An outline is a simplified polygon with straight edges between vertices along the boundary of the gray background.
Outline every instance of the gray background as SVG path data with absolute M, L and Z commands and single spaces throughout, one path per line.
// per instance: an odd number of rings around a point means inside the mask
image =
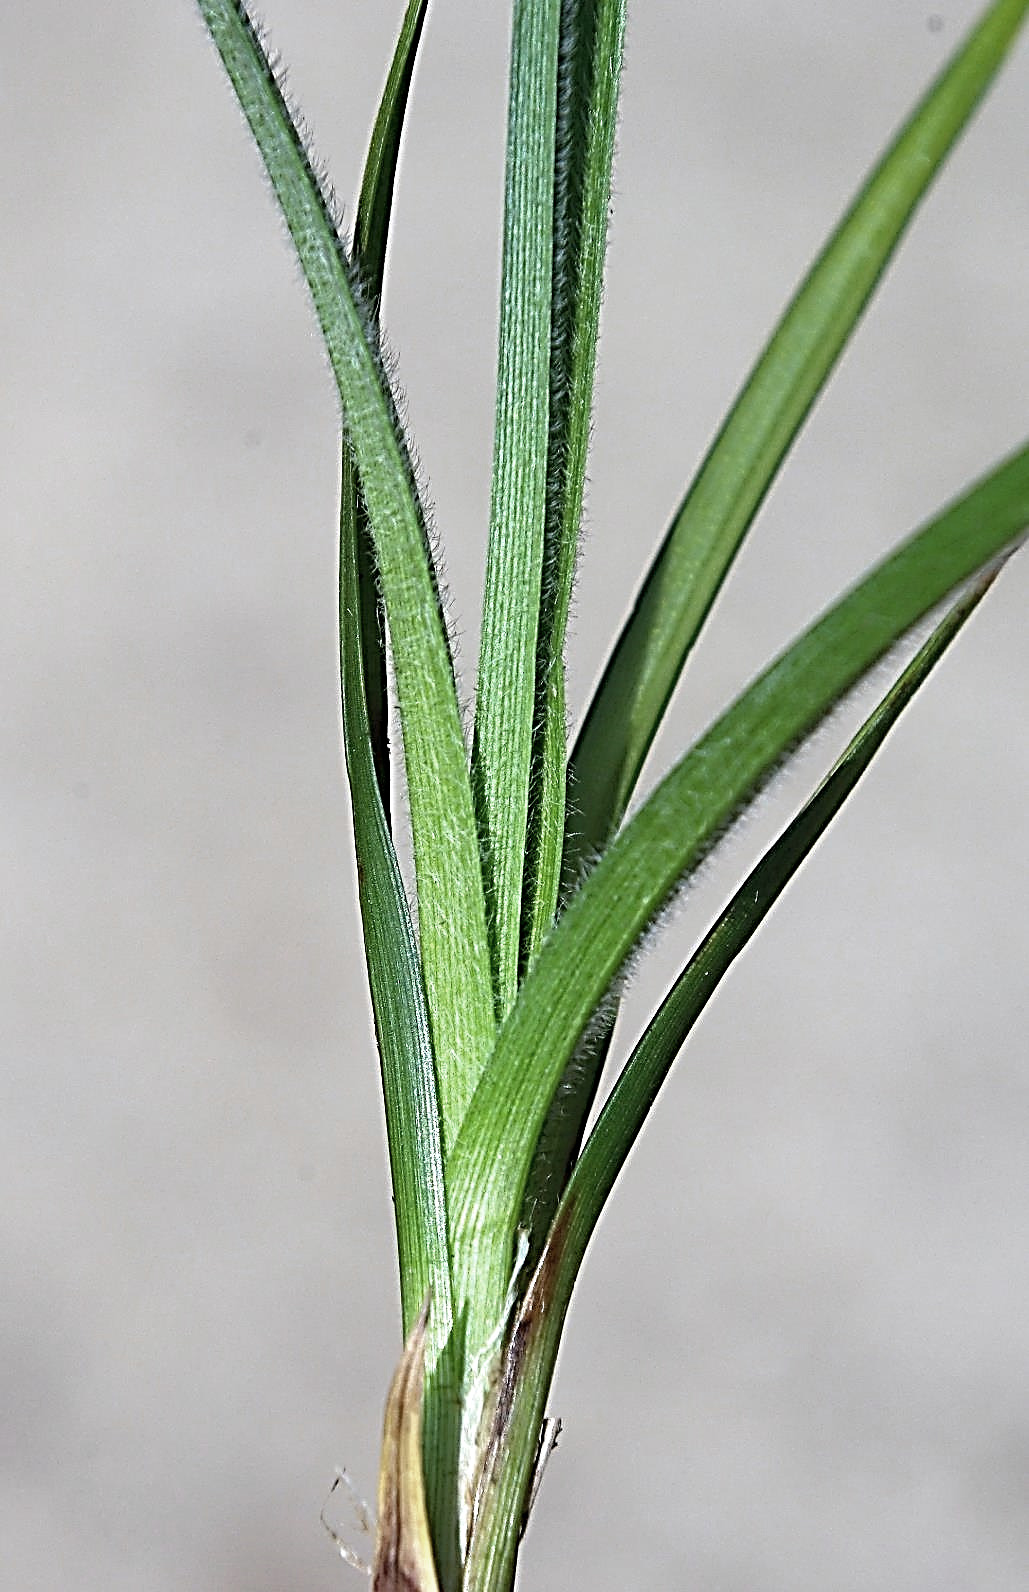
M 38 2 L 6 17 L 2 73 L 3 355 L 3 1079 L 0 1155 L 0 1582 L 19 1592 L 278 1592 L 361 1584 L 335 1557 L 317 1516 L 337 1462 L 373 1492 L 382 1394 L 397 1346 L 390 1209 L 340 761 L 334 624 L 335 405 L 297 274 L 216 60 L 187 4 Z M 705 1018 L 605 1219 L 579 1293 L 553 1402 L 567 1426 L 524 1555 L 524 1584 L 537 1588 L 652 1586 L 743 1592 L 1025 1588 L 1029 1574 L 1029 1320 L 1025 941 L 1027 568 L 1012 568 Z M 863 170 L 977 8 L 896 1 L 641 4 L 632 7 L 586 543 L 570 665 L 578 705 L 649 551 L 762 336 Z M 1026 423 L 1029 59 L 1023 47 L 950 167 L 768 505 L 661 743 L 655 769 L 842 583 L 1021 437 Z M 474 659 L 491 427 L 507 7 L 435 0 L 401 182 L 388 321 L 442 536 L 465 664 Z M 353 193 L 400 0 L 269 0 L 270 23 L 343 196 Z M 848 719 L 837 721 L 709 869 L 637 979 L 630 1015 L 637 1023 L 712 912 L 839 743 Z

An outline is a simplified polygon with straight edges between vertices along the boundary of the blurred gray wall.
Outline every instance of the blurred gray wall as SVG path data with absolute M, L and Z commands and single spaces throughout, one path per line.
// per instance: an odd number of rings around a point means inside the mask
M 0 1584 L 14 1592 L 311 1592 L 351 1583 L 317 1520 L 336 1463 L 373 1493 L 382 1396 L 397 1344 L 391 1220 L 339 746 L 334 599 L 335 402 L 300 282 L 220 68 L 188 3 L 73 6 L 40 0 L 5 17 L 2 76 L 3 352 L 3 1094 L 0 1165 Z M 1027 566 L 1011 568 L 705 1018 L 632 1162 L 587 1265 L 553 1402 L 566 1425 L 523 1556 L 526 1587 L 779 1592 L 1022 1590 L 1029 1582 L 1029 1062 L 1026 1057 Z M 680 490 L 777 311 L 870 160 L 975 13 L 971 0 L 640 4 L 631 9 L 589 512 L 570 671 L 577 706 Z M 660 745 L 657 769 L 819 604 L 1025 433 L 1029 340 L 1029 55 L 1023 47 L 951 164 L 762 516 Z M 471 666 L 488 494 L 507 7 L 434 0 L 400 186 L 388 322 L 436 511 L 466 668 Z M 400 0 L 268 0 L 268 18 L 342 195 L 353 194 Z M 638 977 L 628 1017 L 636 1024 L 754 854 L 824 767 L 853 716 L 835 723 L 704 876 Z

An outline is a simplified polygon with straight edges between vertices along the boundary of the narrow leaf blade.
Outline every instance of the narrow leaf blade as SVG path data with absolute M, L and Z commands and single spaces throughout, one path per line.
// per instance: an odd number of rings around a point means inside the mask
M 388 824 L 390 778 L 384 624 L 369 528 L 353 455 L 344 435 L 341 486 L 341 624 L 344 737 L 353 802 L 360 899 L 381 1066 L 400 1270 L 403 1331 L 421 1333 L 418 1407 L 408 1411 L 406 1431 L 421 1442 L 418 1481 L 411 1456 L 399 1468 L 390 1526 L 381 1526 L 376 1568 L 380 1578 L 418 1558 L 431 1560 L 431 1548 L 419 1547 L 418 1514 L 426 1512 L 443 1588 L 456 1586 L 461 1570 L 451 1502 L 457 1488 L 457 1370 L 452 1345 L 453 1317 L 442 1137 L 431 1028 L 414 927 Z M 355 228 L 355 261 L 376 318 L 381 306 L 394 190 L 408 96 L 426 11 L 426 0 L 408 0 L 366 158 Z M 426 1298 L 433 1302 L 427 1321 L 415 1322 Z
M 450 1519 L 457 1472 L 456 1371 L 450 1344 L 453 1316 L 441 1125 L 430 1021 L 414 927 L 388 823 L 390 780 L 384 625 L 368 522 L 352 452 L 344 434 L 341 482 L 340 602 L 344 743 L 351 788 L 360 904 L 381 1069 L 399 1260 L 403 1332 L 412 1333 L 425 1298 L 433 1300 L 428 1322 L 421 1325 L 424 1401 L 416 1415 L 424 1453 L 425 1501 L 444 1587 L 455 1585 L 459 1576 L 458 1547 Z M 425 0 L 409 0 L 366 157 L 355 230 L 355 259 L 376 317 L 381 304 L 394 189 L 408 95 L 426 9 Z M 397 1563 L 417 1551 L 417 1534 L 398 1508 L 388 1533 L 380 1526 L 380 1562 L 388 1535 Z M 397 1485 L 410 1491 L 414 1483 L 401 1475 Z
M 427 1292 L 431 1289 L 436 1302 L 434 1326 L 448 1326 L 451 1313 L 447 1221 L 435 1062 L 420 960 L 404 886 L 379 794 L 364 699 L 355 536 L 349 506 L 344 500 L 341 533 L 341 663 L 345 754 L 352 796 L 359 893 L 369 977 L 381 1065 L 397 1231 L 404 1330 L 408 1332 Z M 344 466 L 344 486 L 350 471 Z
M 400 31 L 367 152 L 358 206 L 355 233 L 355 253 L 366 287 L 376 299 L 381 298 L 396 174 L 408 99 L 429 0 L 408 0 Z
M 457 1542 L 449 1523 L 448 1505 L 456 1487 L 458 1429 L 453 1416 L 457 1371 L 450 1345 L 453 1323 L 447 1207 L 435 1058 L 420 959 L 404 885 L 380 796 L 365 699 L 353 469 L 349 452 L 344 452 L 341 534 L 341 662 L 345 753 L 351 790 L 360 907 L 381 1071 L 398 1249 L 403 1327 L 408 1333 L 427 1293 L 434 1301 L 428 1328 L 428 1366 L 424 1440 L 430 1516 L 434 1524 L 444 1587 L 454 1585 L 457 1573 Z
M 682 668 L 741 543 L 810 408 L 835 365 L 922 197 L 995 76 L 1029 9 L 1029 0 L 999 0 L 990 6 L 900 132 L 805 279 L 767 345 L 687 493 L 642 586 L 587 713 L 571 761 L 577 809 L 569 829 L 564 881 L 573 888 L 584 858 L 594 853 L 619 824 Z
M 420 943 L 437 1062 L 445 1141 L 454 1137 L 494 1038 L 492 990 L 478 837 L 452 667 L 412 474 L 390 394 L 378 359 L 376 331 L 364 309 L 326 198 L 243 0 L 199 0 L 199 5 L 255 137 L 307 280 L 342 401 L 348 438 L 356 461 L 374 542 L 394 650 L 418 888 Z
M 674 985 L 615 1084 L 563 1194 L 539 1262 L 514 1324 L 502 1376 L 497 1418 L 487 1441 L 479 1509 L 466 1572 L 471 1585 L 489 1584 L 488 1569 L 512 1555 L 531 1482 L 535 1435 L 540 1431 L 568 1305 L 589 1242 L 610 1191 L 676 1056 L 717 986 L 862 777 L 905 708 L 946 651 L 995 578 L 995 571 L 976 584 L 946 615 L 889 692 L 859 730 L 811 799 L 748 876 Z
M 494 467 L 476 709 L 473 774 L 485 849 L 499 1015 L 510 1009 L 518 984 L 522 897 L 536 694 L 535 671 L 543 557 L 547 472 L 555 107 L 560 0 L 516 0 L 512 38 Z
M 614 987 L 636 945 L 678 884 L 788 755 L 877 660 L 952 591 L 1014 545 L 1029 525 L 1029 452 L 1027 446 L 904 543 L 820 618 L 737 699 L 671 771 L 609 847 L 568 905 L 528 975 L 472 1103 L 448 1171 L 454 1251 L 455 1310 L 470 1310 L 469 1330 L 488 1330 L 506 1281 L 497 1259 L 511 1241 L 536 1141 L 562 1072 L 583 1034 Z
M 557 84 L 557 120 L 554 197 L 549 436 L 543 572 L 536 672 L 536 703 L 523 922 L 523 961 L 531 962 L 557 911 L 563 849 L 567 759 L 564 648 L 580 531 L 589 437 L 625 19 L 624 0 L 563 0 Z
M 344 434 L 341 479 L 340 594 L 341 681 L 345 756 L 352 797 L 360 908 L 381 1066 L 398 1244 L 403 1331 L 407 1335 L 428 1292 L 434 1297 L 433 1338 L 440 1328 L 444 1342 L 452 1321 L 448 1241 L 440 1120 L 431 1029 L 420 960 L 406 892 L 388 826 L 389 780 L 384 635 L 368 525 L 353 454 Z M 427 1 L 410 0 L 402 23 L 367 154 L 357 215 L 355 251 L 366 289 L 375 305 L 380 305 L 399 150 L 409 89 Z M 430 1365 L 436 1364 L 437 1344 L 430 1351 Z
M 391 211 L 406 108 L 428 0 L 409 0 L 400 30 L 366 156 L 355 225 L 354 258 L 372 314 L 378 319 L 381 307 Z M 359 606 L 368 723 L 381 801 L 388 821 L 391 805 L 385 629 L 383 604 L 374 572 L 374 558 L 365 508 L 357 488 L 356 467 L 344 436 L 344 470 L 341 501 L 346 506 L 351 499 L 357 542 Z
M 866 772 L 902 714 L 952 644 L 997 577 L 1000 568 L 993 568 L 976 582 L 945 615 L 859 730 L 804 807 L 751 871 L 674 984 L 616 1082 L 576 1164 L 567 1189 L 569 1237 L 563 1249 L 563 1265 L 576 1268 L 616 1178 L 677 1055 L 720 982 Z
M 575 794 L 563 868 L 565 893 L 574 888 L 585 860 L 619 822 L 668 698 L 719 586 L 816 391 L 844 347 L 876 270 L 886 264 L 882 249 L 895 246 L 934 167 L 912 162 L 913 139 L 931 118 L 932 93 L 873 175 L 802 286 L 731 413 L 680 510 L 621 637 L 573 755 L 571 781 Z M 571 1061 L 539 1141 L 527 1185 L 522 1224 L 530 1230 L 530 1253 L 537 1252 L 578 1147 L 603 1066 L 606 1047 L 595 1035 L 588 1057 Z M 988 53 L 955 68 L 958 77 L 936 89 L 950 115 L 969 113 L 978 75 L 990 66 Z M 668 695 L 659 690 L 637 721 L 634 691 L 645 697 L 663 655 Z M 937 155 L 947 129 L 938 125 L 933 139 Z M 1002 49 L 1004 39 L 994 34 L 988 50 Z

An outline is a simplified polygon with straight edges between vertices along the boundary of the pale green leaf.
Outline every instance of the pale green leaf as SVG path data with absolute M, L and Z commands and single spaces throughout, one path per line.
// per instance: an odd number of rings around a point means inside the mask
M 445 1142 L 453 1139 L 494 1038 L 493 999 L 478 839 L 459 710 L 446 636 L 426 547 L 423 521 L 393 403 L 377 355 L 377 331 L 364 307 L 327 201 L 254 26 L 241 0 L 198 0 L 260 151 L 308 282 L 327 352 L 340 392 L 347 435 L 359 471 L 390 628 L 403 733 L 419 906 L 419 939 L 437 1063 Z

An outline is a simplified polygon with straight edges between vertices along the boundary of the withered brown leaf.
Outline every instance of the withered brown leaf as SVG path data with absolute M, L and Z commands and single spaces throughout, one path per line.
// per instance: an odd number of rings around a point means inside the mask
M 425 1494 L 422 1452 L 422 1407 L 424 1380 L 425 1339 L 430 1303 L 428 1296 L 408 1337 L 389 1390 L 386 1407 L 378 1489 L 378 1522 L 372 1580 L 373 1592 L 439 1592 Z

